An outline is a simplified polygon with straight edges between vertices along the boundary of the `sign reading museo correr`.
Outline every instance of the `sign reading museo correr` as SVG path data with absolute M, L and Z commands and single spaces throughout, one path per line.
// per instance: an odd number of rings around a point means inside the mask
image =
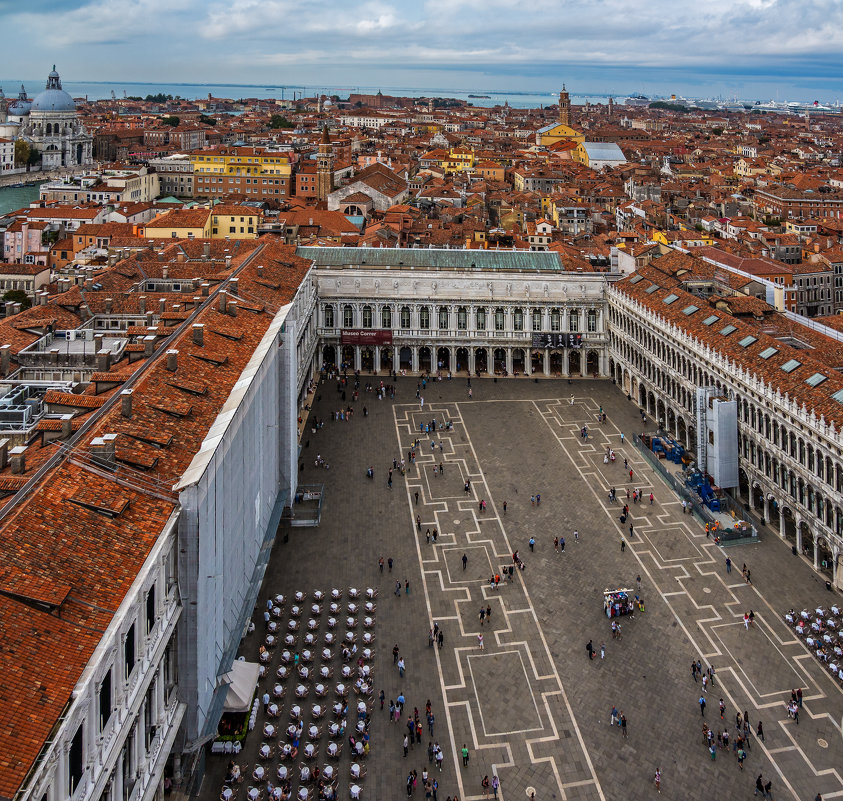
M 386 329 L 343 329 L 341 332 L 341 344 L 346 345 L 388 345 L 392 344 L 392 330 Z

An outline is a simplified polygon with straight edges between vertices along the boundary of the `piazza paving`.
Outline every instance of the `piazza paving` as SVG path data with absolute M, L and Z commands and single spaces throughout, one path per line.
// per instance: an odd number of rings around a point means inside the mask
M 750 796 L 759 773 L 772 782 L 774 799 L 843 796 L 843 692 L 781 620 L 785 608 L 812 608 L 835 601 L 810 567 L 770 527 L 761 527 L 761 543 L 722 549 L 711 540 L 631 445 L 630 436 L 642 426 L 639 409 L 607 380 L 473 380 L 470 400 L 465 377 L 427 384 L 423 409 L 416 397 L 417 377 L 398 377 L 395 400 L 378 400 L 362 387 L 384 379 L 364 375 L 352 420 L 332 421 L 331 412 L 348 406 L 336 381 L 320 383 L 311 414 L 326 422 L 317 432 L 305 426 L 300 482 L 325 485 L 322 518 L 318 528 L 293 528 L 288 542 L 277 540 L 253 620 L 257 629 L 243 640 L 242 656 L 257 661 L 267 599 L 283 593 L 287 600 L 278 623 L 282 634 L 297 590 L 307 597 L 304 621 L 314 592 L 343 591 L 337 636 L 345 636 L 349 587 L 378 589 L 371 629 L 354 622 L 358 646 L 365 630 L 375 633 L 368 775 L 358 783 L 363 798 L 386 799 L 405 794 L 407 772 L 418 770 L 417 796 L 424 796 L 420 775 L 425 766 L 439 782 L 438 797 L 483 798 L 482 778 L 498 774 L 502 799 L 630 799 L 654 793 L 653 774 L 660 767 L 664 798 L 734 798 Z M 689 668 L 697 658 L 717 671 L 704 720 L 714 728 L 722 696 L 731 733 L 737 709 L 747 710 L 753 728 L 763 720 L 766 742 L 753 735 L 743 772 L 731 751 L 719 751 L 713 762 L 702 743 L 698 684 Z M 623 639 L 614 640 L 603 607 L 603 590 L 635 586 L 640 574 L 646 611 L 621 619 Z M 247 775 L 235 796 L 245 799 L 248 786 L 266 788 L 251 778 L 255 764 L 263 764 L 272 782 L 279 764 L 277 757 L 261 762 L 258 752 L 266 719 L 262 710 L 237 759 Z M 349 742 L 339 760 L 328 760 L 330 710 L 321 724 L 313 765 L 331 764 L 339 776 L 337 798 L 349 798 Z M 430 700 L 435 717 L 434 733 L 402 756 L 406 716 Z M 221 792 L 228 756 L 211 755 L 200 796 L 215 799 Z M 296 676 L 279 701 L 281 742 L 294 702 L 310 710 L 320 697 L 295 698 Z M 392 724 L 375 699 L 382 688 L 388 701 L 406 695 L 404 721 Z M 387 471 L 419 438 L 418 459 L 387 488 Z M 642 490 L 646 502 L 631 506 L 632 537 L 618 519 L 627 488 Z M 783 705 L 796 685 L 804 688 L 804 707 L 797 726 Z M 488 580 L 509 565 L 516 549 L 525 567 L 495 589 Z M 333 671 L 326 702 L 330 709 L 342 664 L 335 647 L 324 664 Z M 283 648 L 273 648 L 261 692 L 273 690 Z M 752 569 L 752 586 L 724 568 L 725 555 Z M 428 741 L 437 741 L 446 753 L 442 773 L 428 763 Z M 314 667 L 318 672 L 328 613 L 317 619 Z M 609 722 L 613 704 L 628 720 L 628 738 Z M 428 632 L 435 621 L 444 633 L 443 648 L 430 647 Z M 392 662 L 395 643 L 407 664 L 403 680 Z M 453 426 L 428 434 L 422 430 L 433 419 Z M 741 618 L 751 607 L 756 626 L 746 631 Z M 354 727 L 357 697 L 349 695 L 349 725 Z M 377 569 L 380 557 L 394 559 L 393 571 Z M 607 446 L 616 450 L 616 463 L 602 463 Z M 584 646 L 591 639 L 599 654 L 590 662 Z M 565 551 L 555 553 L 553 539 L 565 536 Z M 464 743 L 471 753 L 467 768 L 459 756 Z M 609 503 L 608 488 L 616 487 L 620 504 Z M 479 610 L 488 606 L 492 616 L 481 624 Z M 609 419 L 595 422 L 601 406 Z M 316 467 L 317 453 L 330 467 Z M 436 543 L 425 537 L 436 527 Z

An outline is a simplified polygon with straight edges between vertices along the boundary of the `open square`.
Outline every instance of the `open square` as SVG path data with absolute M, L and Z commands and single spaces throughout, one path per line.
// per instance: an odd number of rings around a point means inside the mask
M 420 434 L 415 378 L 399 377 L 395 400 L 368 404 L 371 413 L 352 422 L 328 421 L 309 442 L 332 466 L 320 471 L 303 451 L 301 481 L 325 486 L 320 527 L 292 529 L 289 542 L 277 539 L 255 615 L 257 632 L 246 639 L 242 655 L 254 660 L 262 636 L 262 609 L 268 596 L 300 589 L 367 587 L 377 590 L 373 660 L 374 692 L 385 691 L 385 711 L 374 701 L 364 793 L 373 798 L 391 798 L 403 791 L 408 770 L 427 767 L 427 741 L 437 741 L 445 753 L 439 797 L 481 798 L 481 777 L 498 773 L 503 799 L 519 799 L 533 786 L 538 797 L 618 801 L 651 793 L 654 767 L 661 766 L 664 788 L 706 788 L 706 797 L 743 797 L 758 772 L 773 776 L 780 756 L 786 773 L 778 779 L 778 799 L 811 786 L 815 772 L 843 763 L 843 741 L 832 723 L 843 716 L 843 697 L 821 672 L 815 678 L 821 700 L 809 702 L 819 718 L 809 724 L 822 731 L 827 749 L 804 736 L 793 746 L 783 703 L 802 670 L 798 660 L 812 659 L 781 623 L 780 606 L 814 606 L 821 600 L 808 592 L 807 569 L 774 534 L 766 531 L 760 545 L 729 550 L 734 563 L 752 562 L 754 585 L 740 583 L 740 572 L 725 575 L 725 551 L 703 536 L 699 522 L 686 514 L 631 444 L 629 434 L 641 425 L 638 408 L 606 381 L 474 381 L 471 401 L 464 381 L 438 381 L 425 389 L 432 416 L 448 415 L 454 429 L 436 431 L 436 462 L 445 464 L 445 477 L 432 477 L 433 453 L 423 438 L 418 461 L 386 487 L 386 472 Z M 717 720 L 717 699 L 723 695 L 731 715 L 739 708 L 765 723 L 766 744 L 754 737 L 746 771 L 739 771 L 729 753 L 712 762 L 700 742 L 699 686 L 688 667 L 696 658 L 716 666 L 718 687 L 709 693 L 708 722 Z M 602 603 L 604 588 L 636 588 L 639 575 L 646 611 L 621 620 L 623 638 L 614 640 Z M 630 539 L 606 493 L 610 486 L 653 487 L 656 502 L 634 505 L 630 519 L 645 536 Z M 402 691 L 407 699 L 402 722 L 418 707 L 425 733 L 404 759 L 402 745 L 406 726 L 388 721 L 388 706 Z M 760 610 L 787 646 L 775 649 L 765 633 L 733 624 L 735 609 Z M 487 577 L 509 563 L 515 550 L 526 567 L 492 592 Z M 613 704 L 627 717 L 629 738 L 608 723 Z M 254 765 L 261 734 L 252 733 L 240 761 Z M 341 756 L 339 798 L 347 797 L 348 753 Z M 227 760 L 216 756 L 208 786 L 215 786 Z M 430 700 L 435 719 L 432 736 L 424 725 L 424 706 Z M 395 644 L 406 663 L 402 678 L 391 658 Z M 435 620 L 444 635 L 441 648 L 428 637 Z M 439 542 L 426 543 L 425 529 L 439 525 Z M 311 413 L 325 419 L 331 406 L 316 402 Z M 607 446 L 615 449 L 616 463 L 601 463 Z M 328 739 L 319 739 L 317 762 L 323 762 Z M 609 417 L 604 425 L 593 422 L 600 405 Z M 493 616 L 481 626 L 478 611 L 488 606 Z M 459 752 L 464 743 L 472 754 L 463 768 Z M 636 473 L 632 484 L 622 463 L 625 456 Z M 280 655 L 275 650 L 269 669 L 274 677 Z M 282 721 L 289 715 L 290 698 L 282 701 Z M 375 480 L 366 479 L 367 465 L 375 464 Z M 589 425 L 588 441 L 578 437 L 584 423 Z M 471 477 L 470 493 L 464 493 L 464 476 Z M 321 390 L 329 398 L 335 389 L 326 383 Z M 552 545 L 564 536 L 564 552 Z M 595 659 L 585 652 L 591 640 Z

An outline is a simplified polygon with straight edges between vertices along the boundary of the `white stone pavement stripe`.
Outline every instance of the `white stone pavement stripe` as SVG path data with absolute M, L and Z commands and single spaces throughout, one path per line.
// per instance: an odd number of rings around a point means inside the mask
M 647 563 L 642 559 L 635 542 L 629 542 L 629 546 L 633 556 L 639 564 L 641 573 L 646 575 L 670 611 L 678 625 L 694 648 L 706 659 L 707 655 L 702 653 L 699 645 L 686 626 L 681 616 L 675 609 L 670 600 L 675 593 L 663 593 L 657 584 L 654 574 L 647 569 Z M 603 505 L 602 487 L 597 492 L 591 482 L 586 481 L 586 485 L 604 509 L 615 527 L 621 535 L 625 535 L 624 529 L 619 525 L 614 516 L 615 507 L 609 508 Z M 577 460 L 571 455 L 561 437 L 559 437 L 553 427 L 541 413 L 538 405 L 534 403 L 540 418 L 544 419 L 550 431 L 556 438 L 560 446 L 576 469 L 582 473 Z M 791 794 L 795 801 L 799 801 L 800 796 L 778 763 L 771 759 L 771 763 L 777 772 L 780 780 Z M 732 694 L 719 681 L 719 693 L 724 696 L 732 708 L 738 707 Z M 798 751 L 807 765 L 811 766 L 811 761 L 800 747 L 794 743 L 793 750 Z M 756 741 L 755 745 L 769 757 L 773 752 L 769 750 L 763 742 Z M 734 670 L 730 667 L 718 671 L 722 675 L 731 675 L 736 678 Z M 727 589 L 748 586 L 743 583 L 726 586 Z M 652 472 L 650 468 L 643 466 L 636 469 Z M 756 591 L 759 601 L 767 603 Z M 670 490 L 665 484 L 664 491 L 665 496 Z M 778 720 L 778 725 L 783 725 L 786 721 Z M 837 771 L 832 772 L 839 779 Z M 710 548 L 716 547 L 711 543 Z M 718 655 L 723 653 L 718 651 Z
M 530 608 L 526 612 L 530 614 L 543 647 L 546 658 L 552 669 L 552 675 L 559 689 L 554 692 L 561 694 L 566 712 L 581 748 L 584 759 L 592 778 L 584 783 L 594 785 L 601 801 L 605 798 L 585 744 L 551 655 L 550 650 L 529 595 L 526 585 L 521 582 L 521 587 Z M 478 468 L 475 474 L 480 478 L 473 481 L 481 484 L 486 491 L 483 497 L 488 497 L 493 516 L 484 517 L 484 521 L 496 522 L 500 528 L 501 535 L 506 543 L 508 553 L 512 552 L 510 543 L 485 479 L 472 442 L 467 430 L 462 431 L 467 442 L 474 461 Z M 415 406 L 401 405 L 405 410 L 404 420 L 399 424 L 398 411 L 398 404 L 393 409 L 398 440 L 402 445 L 401 432 L 401 425 L 407 425 L 409 429 L 408 435 L 412 437 L 414 428 L 411 415 L 416 411 Z M 567 797 L 554 759 L 549 757 L 533 759 L 531 748 L 528 741 L 530 756 L 534 764 L 545 762 L 550 763 L 557 780 L 560 793 L 563 799 Z M 422 574 L 425 587 L 425 597 L 429 614 L 432 614 L 426 578 L 427 574 L 424 570 Z M 437 666 L 440 676 L 440 683 L 445 694 L 445 681 L 437 653 Z M 431 413 L 447 410 L 453 404 L 437 404 L 435 409 L 431 409 Z M 413 505 L 410 485 L 407 485 L 407 495 L 412 516 Z M 469 710 L 469 722 L 474 734 L 474 722 Z M 417 537 L 417 550 L 421 563 L 423 561 L 419 547 L 419 541 Z M 448 724 L 451 729 L 451 719 L 446 702 L 446 713 L 448 713 Z M 452 748 L 456 756 L 456 745 L 452 736 Z M 555 722 L 550 714 L 549 719 L 555 730 Z M 539 738 L 531 742 L 545 741 L 549 738 Z M 447 439 L 455 432 L 446 432 Z M 441 431 L 437 437 L 443 437 Z M 458 667 L 462 674 L 462 665 Z M 458 778 L 462 790 L 462 782 Z M 476 491 L 476 486 L 471 489 Z M 485 403 L 491 401 L 479 401 Z

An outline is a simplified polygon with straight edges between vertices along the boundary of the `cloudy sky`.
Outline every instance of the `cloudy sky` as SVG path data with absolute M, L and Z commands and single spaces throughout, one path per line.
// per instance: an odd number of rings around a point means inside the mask
M 124 0 L 0 0 L 0 23 L 5 34 L 0 79 L 41 80 L 54 61 L 66 82 L 111 81 L 277 84 L 335 87 L 363 86 L 554 91 L 563 80 L 575 94 L 637 92 L 710 96 L 717 94 L 779 99 L 843 99 L 840 80 L 843 45 L 843 4 L 838 0 L 709 0 L 705 3 L 682 0 L 589 0 L 535 0 L 528 4 L 501 0 Z

